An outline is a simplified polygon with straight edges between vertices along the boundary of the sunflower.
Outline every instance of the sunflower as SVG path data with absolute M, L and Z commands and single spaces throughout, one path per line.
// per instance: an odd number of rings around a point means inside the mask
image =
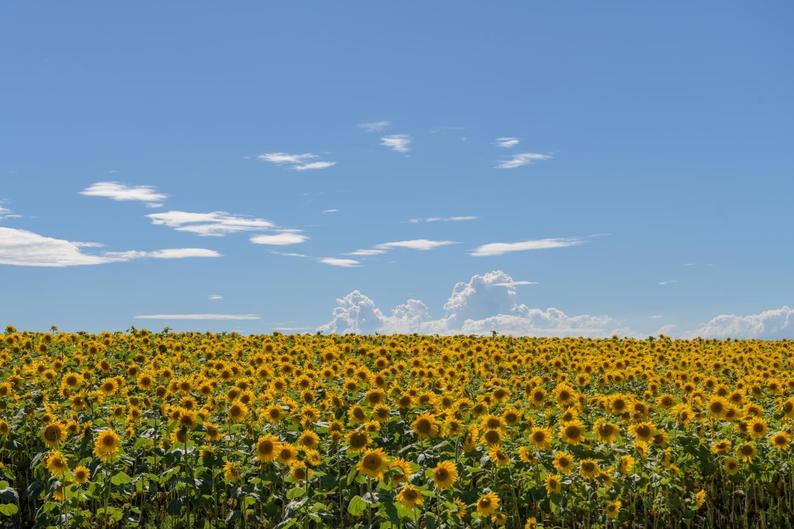
M 768 426 L 766 420 L 761 417 L 753 417 L 747 422 L 746 426 L 747 433 L 753 438 L 759 438 L 763 437 L 767 434 L 768 430 Z
M 574 420 L 562 426 L 560 430 L 560 438 L 569 445 L 576 445 L 584 441 L 585 431 L 584 425 L 579 420 Z
M 389 467 L 392 485 L 395 486 L 407 482 L 411 475 L 412 471 L 410 463 L 404 459 L 400 458 L 392 460 Z
M 500 447 L 494 446 L 488 452 L 490 460 L 498 467 L 505 467 L 510 466 L 512 462 L 508 454 L 503 451 Z
M 423 413 L 416 418 L 410 426 L 420 439 L 431 438 L 437 436 L 439 429 L 439 425 L 434 417 L 427 413 Z
M 529 440 L 533 447 L 538 450 L 543 450 L 549 448 L 550 444 L 552 440 L 552 434 L 550 429 L 546 428 L 542 428 L 538 427 L 538 428 L 533 429 L 529 436 Z
M 620 434 L 620 431 L 618 426 L 603 419 L 598 419 L 594 425 L 594 431 L 596 435 L 603 443 L 610 444 L 616 440 Z
M 435 485 L 439 489 L 446 489 L 451 487 L 457 480 L 458 476 L 458 472 L 454 462 L 450 461 L 441 461 L 432 469 L 432 475 Z
M 493 524 L 497 526 L 504 526 L 507 521 L 507 516 L 501 512 L 497 512 L 491 515 L 490 519 Z
M 618 465 L 618 470 L 622 475 L 626 475 L 630 473 L 634 466 L 635 460 L 633 456 L 629 455 L 625 455 L 620 458 Z
M 723 468 L 728 475 L 734 475 L 739 469 L 740 463 L 738 459 L 734 457 L 727 457 L 723 464 Z
M 790 434 L 784 431 L 781 431 L 774 434 L 770 437 L 769 441 L 772 447 L 778 450 L 786 450 L 791 443 L 792 438 Z
M 309 470 L 307 468 L 305 463 L 301 461 L 295 460 L 290 465 L 290 477 L 295 481 L 303 481 L 307 480 L 310 476 Z
M 310 430 L 307 430 L 302 433 L 298 439 L 298 444 L 305 449 L 317 449 L 319 445 L 320 439 L 318 435 L 314 432 Z
M 95 456 L 103 462 L 109 462 L 118 454 L 120 446 L 120 437 L 111 429 L 105 429 L 100 432 L 95 440 L 93 452 Z
M 58 446 L 66 439 L 66 433 L 62 424 L 58 422 L 51 422 L 44 428 L 41 434 L 41 438 L 42 440 L 48 448 L 53 448 Z
M 573 457 L 570 453 L 566 452 L 556 452 L 553 461 L 553 465 L 559 472 L 563 474 L 567 474 L 571 472 L 573 468 L 574 461 Z
M 585 459 L 580 462 L 579 472 L 582 477 L 590 479 L 595 478 L 599 474 L 600 470 L 598 465 L 596 461 L 592 459 Z
M 561 476 L 557 475 L 553 475 L 549 474 L 551 475 L 547 475 L 544 481 L 546 490 L 548 494 L 559 494 L 561 490 L 562 486 L 562 480 Z
M 52 450 L 49 454 L 46 460 L 45 467 L 53 476 L 63 476 L 69 469 L 68 464 L 62 453 L 56 450 Z
M 277 451 L 277 458 L 279 462 L 287 466 L 289 466 L 293 460 L 297 457 L 298 453 L 294 446 L 289 443 L 279 443 Z
M 492 514 L 499 509 L 500 499 L 496 493 L 492 492 L 487 492 L 478 499 L 476 503 L 476 511 L 482 516 L 487 516 Z
M 248 408 L 243 402 L 239 401 L 235 401 L 229 406 L 227 414 L 230 421 L 236 423 L 244 421 L 248 413 Z
M 347 441 L 350 451 L 357 452 L 362 450 L 370 444 L 370 439 L 366 431 L 356 430 L 350 431 L 347 437 Z
M 649 422 L 640 422 L 640 423 L 633 425 L 629 429 L 630 433 L 634 436 L 636 441 L 647 443 L 653 441 L 656 430 L 655 425 Z
M 226 461 L 223 468 L 223 472 L 225 480 L 230 483 L 236 483 L 240 481 L 241 477 L 241 473 L 239 468 L 234 463 L 230 461 Z
M 91 477 L 91 473 L 90 469 L 82 465 L 79 465 L 74 468 L 72 472 L 74 479 L 77 484 L 83 484 L 89 481 Z
M 279 455 L 281 444 L 278 438 L 273 435 L 270 434 L 259 437 L 254 450 L 256 458 L 263 463 L 269 463 L 274 461 Z
M 753 442 L 746 442 L 737 447 L 737 457 L 743 461 L 747 462 L 753 459 L 757 455 L 757 450 Z
M 368 477 L 376 479 L 382 479 L 384 471 L 388 468 L 388 460 L 386 454 L 381 448 L 366 450 L 357 466 L 357 470 L 362 474 Z
M 605 512 L 608 519 L 614 519 L 618 517 L 623 503 L 619 500 L 614 500 L 616 501 L 609 502 L 606 507 Z
M 537 520 L 535 517 L 529 517 L 526 522 L 523 529 L 538 529 Z
M 410 484 L 406 483 L 401 489 L 399 493 L 396 495 L 395 499 L 404 506 L 412 509 L 423 504 L 423 497 L 420 491 L 415 487 Z

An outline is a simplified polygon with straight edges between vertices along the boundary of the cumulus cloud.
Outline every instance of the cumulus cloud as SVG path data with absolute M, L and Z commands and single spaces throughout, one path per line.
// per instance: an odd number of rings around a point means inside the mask
M 219 257 L 221 254 L 213 250 L 201 248 L 180 248 L 142 251 L 107 252 L 100 254 L 83 253 L 83 248 L 95 248 L 101 246 L 95 243 L 85 243 L 69 241 L 41 235 L 37 233 L 25 230 L 0 227 L 0 264 L 33 267 L 61 267 L 95 265 L 127 261 L 144 258 L 165 259 L 177 259 L 193 257 Z
M 380 144 L 390 149 L 400 153 L 405 154 L 410 151 L 411 137 L 406 134 L 394 134 L 381 137 Z
M 498 162 L 495 167 L 501 169 L 512 169 L 532 164 L 537 161 L 547 160 L 552 159 L 552 156 L 548 154 L 527 152 L 528 153 L 520 153 L 514 154 L 511 158 Z
M 276 227 L 273 223 L 264 219 L 234 215 L 221 211 L 216 211 L 205 213 L 179 211 L 176 210 L 150 214 L 146 215 L 154 225 L 163 225 L 179 231 L 192 233 L 202 236 L 222 236 L 233 233 L 249 231 L 260 231 Z
M 395 241 L 378 244 L 368 249 L 360 249 L 349 253 L 349 255 L 358 256 L 371 256 L 383 254 L 391 250 L 398 249 L 406 249 L 423 251 L 427 251 L 457 243 L 454 241 L 421 239 L 414 239 L 410 240 Z
M 514 286 L 521 283 L 502 271 L 497 270 L 481 275 L 475 275 L 467 282 L 457 283 L 443 308 L 443 317 L 433 320 L 424 302 L 412 299 L 396 307 L 387 315 L 368 297 L 357 290 L 338 300 L 330 321 L 317 330 L 328 333 L 366 333 L 485 334 L 495 331 L 502 334 L 545 336 L 610 336 L 616 332 L 613 320 L 607 316 L 579 315 L 570 316 L 556 308 L 531 308 L 518 302 Z
M 309 238 L 305 235 L 294 231 L 285 231 L 271 235 L 258 235 L 250 238 L 251 242 L 255 244 L 268 245 L 274 245 L 278 246 L 299 244 L 304 242 Z
M 280 152 L 274 152 L 272 153 L 265 153 L 257 156 L 257 159 L 278 165 L 286 166 L 298 171 L 327 169 L 337 164 L 333 161 L 319 160 L 320 156 L 313 153 L 292 154 Z
M 519 139 L 512 137 L 500 137 L 495 140 L 496 146 L 503 148 L 512 148 L 519 144 Z
M 181 320 L 204 321 L 237 321 L 260 320 L 261 316 L 254 314 L 228 314 L 206 313 L 187 313 L 185 314 L 158 314 L 136 315 L 133 319 L 146 320 Z
M 389 128 L 391 126 L 391 122 L 386 120 L 381 121 L 367 122 L 358 124 L 357 126 L 362 129 L 366 132 L 370 133 L 379 132 Z
M 470 221 L 477 220 L 478 217 L 474 216 L 449 216 L 447 217 L 437 217 L 415 218 L 409 219 L 408 222 L 414 224 L 424 223 L 445 222 L 457 222 Z
M 570 247 L 581 245 L 584 241 L 578 238 L 544 238 L 546 239 L 531 240 L 509 243 L 503 243 L 499 242 L 486 244 L 479 246 L 469 253 L 474 256 L 496 256 L 511 252 L 539 250 Z
M 330 266 L 350 268 L 360 266 L 360 262 L 354 259 L 341 258 L 331 257 L 324 257 L 318 259 L 319 262 Z
M 771 339 L 794 338 L 794 309 L 784 306 L 779 308 L 766 310 L 756 314 L 742 315 L 726 314 L 718 315 L 696 329 L 683 335 L 689 338 L 697 337 L 718 338 L 756 338 Z
M 167 198 L 166 194 L 160 193 L 152 186 L 145 185 L 141 186 L 130 186 L 114 181 L 107 182 L 98 182 L 91 185 L 80 192 L 81 195 L 107 198 L 117 201 L 137 201 L 146 203 L 150 207 L 158 207 L 162 206 L 162 202 Z

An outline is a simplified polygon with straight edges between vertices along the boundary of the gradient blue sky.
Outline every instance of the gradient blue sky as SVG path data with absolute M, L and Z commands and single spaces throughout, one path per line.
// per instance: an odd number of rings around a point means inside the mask
M 794 193 L 794 5 L 790 1 L 550 2 L 259 2 L 69 3 L 49 1 L 4 3 L 0 8 L 0 212 L 0 321 L 26 328 L 121 329 L 134 326 L 269 331 L 275 328 L 313 329 L 329 320 L 337 299 L 358 288 L 386 313 L 410 297 L 424 300 L 433 318 L 441 318 L 454 284 L 496 269 L 533 285 L 506 286 L 526 307 L 555 307 L 569 315 L 607 315 L 617 327 L 650 334 L 665 326 L 674 333 L 692 330 L 720 314 L 752 315 L 794 303 L 792 204 Z M 206 236 L 154 224 L 147 215 L 176 211 L 270 220 L 276 228 Z M 106 181 L 168 195 L 155 208 L 141 200 L 121 201 L 80 192 Z M 482 244 L 547 240 L 566 247 L 472 256 Z M 135 320 L 134 316 L 161 314 L 257 315 L 255 320 Z M 216 252 L 222 256 L 163 259 L 164 254 L 115 254 L 185 248 Z M 456 242 L 425 251 L 378 244 L 419 239 Z M 286 234 L 305 242 L 281 246 L 252 244 L 252 236 Z M 261 157 L 267 153 L 314 154 L 290 163 L 272 163 Z M 358 260 L 356 267 L 331 266 L 320 258 Z M 413 223 L 408 220 L 460 216 L 477 219 Z M 347 256 L 356 249 L 386 250 L 375 256 Z M 390 122 L 371 132 L 359 124 Z M 500 146 L 497 138 L 517 138 L 514 146 Z M 78 247 L 74 242 L 102 243 L 103 247 Z M 82 266 L 29 266 L 77 262 Z

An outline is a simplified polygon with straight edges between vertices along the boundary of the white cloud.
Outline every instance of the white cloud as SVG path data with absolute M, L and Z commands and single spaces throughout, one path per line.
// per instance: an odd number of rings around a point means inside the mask
M 330 333 L 376 333 L 475 334 L 489 334 L 493 331 L 513 335 L 564 336 L 610 336 L 616 332 L 613 320 L 605 316 L 579 315 L 570 316 L 555 308 L 541 309 L 528 307 L 517 302 L 517 295 L 512 285 L 519 283 L 502 271 L 495 271 L 480 275 L 475 275 L 469 281 L 456 284 L 444 308 L 444 316 L 436 320 L 431 319 L 427 306 L 421 301 L 413 299 L 395 307 L 389 315 L 379 309 L 371 299 L 358 291 L 354 291 L 338 300 L 330 322 L 320 327 L 319 331 Z
M 21 215 L 16 214 L 9 208 L 4 206 L 0 200 L 0 220 L 21 218 Z
M 409 223 L 417 224 L 420 223 L 449 222 L 455 222 L 470 221 L 477 220 L 478 217 L 474 216 L 449 216 L 447 217 L 435 217 L 417 218 L 409 219 Z
M 330 214 L 337 213 L 341 210 L 334 208 L 330 208 L 332 209 L 326 209 L 321 212 L 324 214 Z
M 510 287 L 535 285 L 539 284 L 538 282 L 522 280 L 517 280 L 507 283 L 494 283 L 494 286 Z
M 391 122 L 384 120 L 382 121 L 378 121 L 361 123 L 357 125 L 360 128 L 369 133 L 377 132 L 385 130 L 391 126 Z
M 479 246 L 469 253 L 474 256 L 496 256 L 511 252 L 540 250 L 549 249 L 571 247 L 583 244 L 583 240 L 576 238 L 545 238 L 547 239 L 530 240 L 511 243 L 490 243 Z
M 696 329 L 683 335 L 689 338 L 697 337 L 720 338 L 756 338 L 771 339 L 794 338 L 794 309 L 787 306 L 779 308 L 766 310 L 756 314 L 742 315 L 726 314 L 718 315 Z
M 381 137 L 381 141 L 380 144 L 399 153 L 405 154 L 410 151 L 411 137 L 406 134 L 394 134 Z
M 137 201 L 146 203 L 150 207 L 161 207 L 163 202 L 168 196 L 165 194 L 157 192 L 153 186 L 128 186 L 118 182 L 112 181 L 110 182 L 98 182 L 91 185 L 80 192 L 80 194 L 87 196 L 110 198 L 115 201 Z
M 383 243 L 376 245 L 375 249 L 385 250 L 398 249 L 408 249 L 426 251 L 445 246 L 456 244 L 454 241 L 419 239 L 414 239 L 412 240 L 406 240 Z
M 279 165 L 286 165 L 297 171 L 314 170 L 326 169 L 334 166 L 337 162 L 317 160 L 319 155 L 312 153 L 291 154 L 280 152 L 275 152 L 271 153 L 265 153 L 257 156 L 257 159 Z
M 287 252 L 271 251 L 270 253 L 275 255 L 279 255 L 289 257 L 305 258 L 308 257 L 306 254 L 291 252 Z
M 552 159 L 552 156 L 548 154 L 536 153 L 527 152 L 529 153 L 519 153 L 514 155 L 509 159 L 498 162 L 495 168 L 506 169 L 512 169 L 532 164 L 537 161 Z
M 391 250 L 398 249 L 407 249 L 423 251 L 427 251 L 449 245 L 458 244 L 454 241 L 438 240 L 418 239 L 409 240 L 395 241 L 377 244 L 371 248 L 365 249 L 359 249 L 348 253 L 348 255 L 361 256 L 371 256 L 383 254 Z
M 145 251 L 106 252 L 98 255 L 83 253 L 82 248 L 98 247 L 96 243 L 79 243 L 45 236 L 25 230 L 0 227 L 0 264 L 36 267 L 63 267 L 106 264 L 144 258 L 165 259 L 175 259 L 193 257 L 218 257 L 222 255 L 213 250 L 198 248 L 182 248 Z
M 503 148 L 512 148 L 519 144 L 519 139 L 512 137 L 500 137 L 495 140 L 496 146 Z
M 676 280 L 665 280 L 657 283 L 660 286 L 668 286 L 674 284 L 679 282 Z
M 303 164 L 295 165 L 294 169 L 298 171 L 315 170 L 327 169 L 336 165 L 336 162 L 328 161 L 316 161 Z
M 374 248 L 368 249 L 361 249 L 350 252 L 346 255 L 359 256 L 363 257 L 366 256 L 371 256 L 380 255 L 386 253 L 387 250 Z
M 254 314 L 227 314 L 205 313 L 189 313 L 185 314 L 160 314 L 138 315 L 134 316 L 134 319 L 145 320 L 181 320 L 204 321 L 227 321 L 260 320 L 261 316 Z
M 292 231 L 285 231 L 272 235 L 258 235 L 250 238 L 251 242 L 255 244 L 280 246 L 298 244 L 305 242 L 309 238 L 304 234 Z
M 218 300 L 222 300 L 223 298 L 223 296 L 219 294 L 212 294 L 208 296 L 209 301 L 210 300 L 216 301 Z
M 232 233 L 270 229 L 276 227 L 273 223 L 264 219 L 234 215 L 221 211 L 202 213 L 179 211 L 175 211 L 147 214 L 153 225 L 163 225 L 179 231 L 192 233 L 202 236 L 222 236 Z
M 330 266 L 350 268 L 360 266 L 360 262 L 356 260 L 352 259 L 329 257 L 324 257 L 317 260 L 322 263 Z

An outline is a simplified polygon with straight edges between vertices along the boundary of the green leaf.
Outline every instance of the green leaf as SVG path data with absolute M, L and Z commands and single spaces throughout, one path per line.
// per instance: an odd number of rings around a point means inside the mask
M 301 497 L 305 494 L 305 489 L 300 487 L 295 487 L 287 491 L 286 495 L 287 499 L 292 500 Z
M 347 509 L 349 514 L 354 517 L 358 517 L 362 515 L 367 509 L 369 505 L 362 497 L 357 495 L 353 497 L 350 501 Z
M 0 514 L 7 516 L 12 516 L 16 514 L 19 510 L 17 505 L 13 503 L 6 504 L 0 504 Z
M 132 478 L 122 470 L 111 477 L 111 483 L 116 486 L 128 484 L 132 482 Z

